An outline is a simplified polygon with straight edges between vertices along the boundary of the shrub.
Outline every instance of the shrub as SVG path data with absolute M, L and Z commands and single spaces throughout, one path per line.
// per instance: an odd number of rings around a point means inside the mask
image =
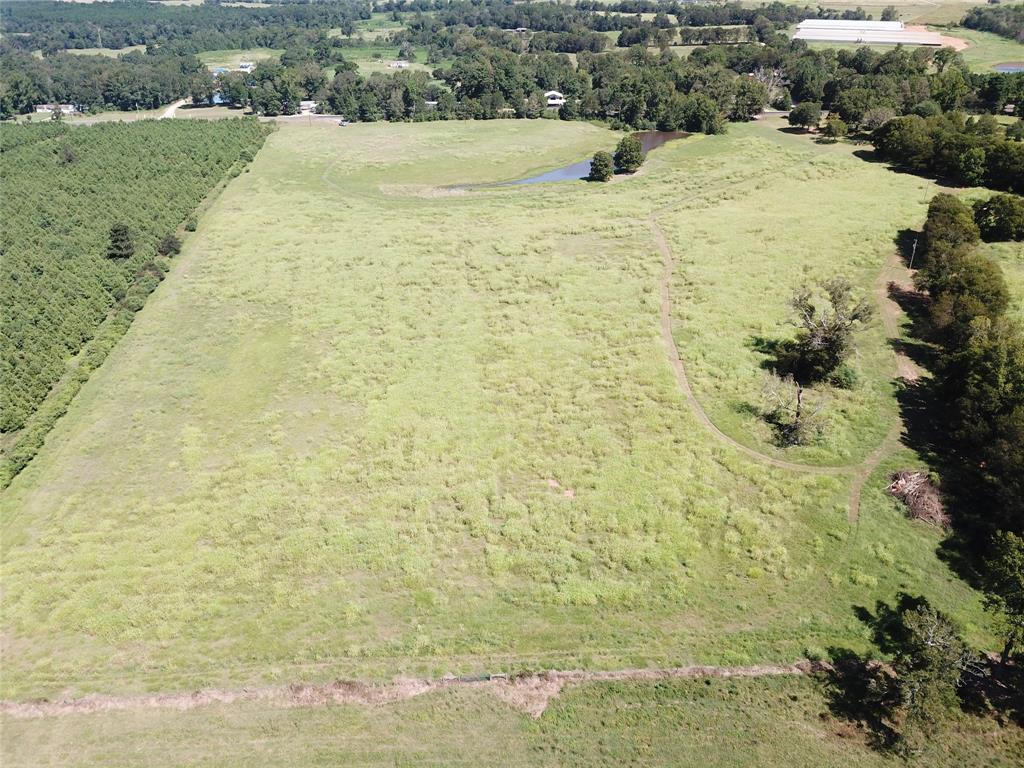
M 823 131 L 823 134 L 830 139 L 837 140 L 847 135 L 848 131 L 848 126 L 843 120 L 835 116 L 830 116 L 826 121 Z
M 595 181 L 607 181 L 612 178 L 614 171 L 614 163 L 613 158 L 608 152 L 600 151 L 595 154 L 591 164 L 589 179 Z
M 185 229 L 190 232 L 196 231 L 197 227 L 197 221 L 195 217 L 191 217 L 186 220 L 185 225 Z
M 181 247 L 181 241 L 175 234 L 169 233 L 162 239 L 157 248 L 157 253 L 162 256 L 168 256 L 180 253 Z

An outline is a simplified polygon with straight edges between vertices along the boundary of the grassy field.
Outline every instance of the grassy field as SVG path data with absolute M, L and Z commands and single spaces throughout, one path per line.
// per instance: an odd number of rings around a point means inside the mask
M 960 27 L 954 27 L 947 29 L 935 29 L 943 34 L 963 39 L 970 43 L 969 47 L 960 52 L 964 59 L 973 71 L 982 72 L 990 72 L 995 64 L 1024 61 L 1024 45 L 991 33 L 981 32 Z M 855 50 L 864 45 L 855 43 L 810 42 L 809 47 L 820 50 L 828 48 Z M 889 45 L 873 44 L 866 47 L 882 50 L 889 50 L 897 46 Z
M 399 21 L 391 20 L 391 13 L 373 13 L 370 19 L 357 21 L 355 25 L 356 29 L 356 35 L 368 40 L 379 40 L 387 37 L 391 34 L 405 28 L 405 24 Z
M 923 24 L 955 24 L 962 20 L 970 8 L 986 3 L 982 0 L 905 0 L 888 3 L 883 0 L 869 0 L 863 3 L 856 0 L 829 0 L 820 4 L 822 7 L 839 10 L 853 10 L 860 8 L 876 20 L 880 19 L 883 11 L 890 5 L 896 8 L 900 19 L 906 23 Z M 788 3 L 802 6 L 807 4 L 802 0 L 782 0 Z M 756 0 L 752 0 L 746 5 L 755 6 L 759 4 Z
M 345 59 L 358 65 L 360 74 L 365 76 L 374 72 L 381 72 L 391 74 L 399 71 L 388 66 L 397 59 L 399 52 L 399 47 L 382 42 L 369 42 L 366 44 L 339 49 Z M 426 65 L 427 53 L 426 47 L 415 47 L 416 61 L 410 63 L 408 70 L 413 71 L 417 70 L 429 72 L 442 64 L 432 65 Z
M 73 48 L 67 49 L 67 53 L 75 55 L 100 55 L 112 58 L 116 58 L 121 55 L 135 51 L 146 51 L 146 45 L 141 44 L 118 49 L 106 48 Z
M 198 59 L 211 70 L 220 67 L 236 70 L 241 62 L 258 62 L 262 60 L 279 58 L 284 53 L 283 49 L 261 48 L 254 49 L 205 51 L 198 54 Z
M 967 40 L 971 46 L 962 52 L 964 59 L 975 71 L 990 71 L 995 64 L 1010 62 L 1019 62 L 1024 61 L 1024 45 L 994 34 L 958 27 L 943 33 Z
M 207 212 L 176 265 L 31 464 L 0 499 L 3 534 L 3 696 L 32 697 L 59 692 L 165 690 L 205 684 L 553 667 L 789 660 L 836 646 L 869 649 L 871 630 L 856 614 L 902 592 L 921 593 L 957 617 L 974 643 L 992 644 L 976 596 L 936 558 L 937 531 L 907 522 L 882 491 L 885 467 L 914 460 L 899 453 L 869 481 L 857 525 L 846 519 L 850 477 L 798 473 L 766 466 L 715 440 L 697 420 L 676 386 L 659 330 L 660 257 L 647 218 L 655 211 L 676 253 L 675 334 L 702 403 L 735 438 L 772 452 L 744 405 L 759 396 L 761 356 L 750 337 L 787 335 L 785 296 L 808 276 L 842 272 L 869 290 L 899 228 L 920 225 L 933 184 L 853 157 L 851 145 L 819 146 L 770 122 L 732 127 L 727 136 L 689 138 L 654 152 L 641 174 L 606 185 L 576 183 L 467 190 L 453 185 L 517 178 L 613 147 L 618 135 L 583 123 L 495 121 L 427 124 L 285 124 Z M 895 421 L 888 347 L 877 327 L 865 335 L 856 364 L 861 383 L 851 392 L 833 392 L 830 438 L 792 458 L 819 462 L 863 458 Z
M 818 682 L 803 679 L 588 684 L 568 689 L 551 702 L 540 719 L 534 720 L 480 689 L 454 689 L 387 706 L 342 705 L 315 709 L 279 709 L 256 706 L 214 706 L 189 712 L 149 711 L 68 716 L 55 720 L 3 721 L 3 763 L 10 768 L 25 766 L 213 766 L 428 766 L 591 767 L 600 765 L 698 768 L 878 768 L 909 763 L 868 749 L 862 732 L 830 714 L 829 703 Z M 996 726 L 992 721 L 967 716 L 936 732 L 923 754 L 909 764 L 942 768 L 998 768 L 1018 765 L 1024 746 L 1020 728 Z
M 1024 320 L 1024 247 L 1019 243 L 1008 242 L 1006 243 L 985 243 L 980 246 L 981 251 L 998 261 L 1002 268 L 1011 292 L 1017 315 Z

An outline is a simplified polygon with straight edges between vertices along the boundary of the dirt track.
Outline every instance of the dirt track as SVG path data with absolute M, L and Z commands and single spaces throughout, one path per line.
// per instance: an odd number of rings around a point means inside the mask
M 672 331 L 672 309 L 670 287 L 674 269 L 674 261 L 670 247 L 654 213 L 649 220 L 653 236 L 664 263 L 660 289 L 660 317 L 661 333 L 679 389 L 700 422 L 720 440 L 758 462 L 792 471 L 821 475 L 848 474 L 852 476 L 847 519 L 855 523 L 859 518 L 861 492 L 867 480 L 884 457 L 897 446 L 902 433 L 902 424 L 897 421 L 873 451 L 860 464 L 833 466 L 807 465 L 780 459 L 758 451 L 739 442 L 719 429 L 708 415 L 694 394 L 678 351 Z M 910 272 L 900 262 L 898 255 L 894 252 L 887 260 L 876 281 L 875 296 L 887 337 L 896 339 L 899 335 L 899 317 L 903 310 L 890 298 L 888 290 L 891 282 L 901 287 L 908 287 Z M 895 356 L 896 375 L 906 380 L 915 380 L 920 376 L 917 367 L 902 352 L 896 351 Z
M 250 702 L 271 705 L 277 708 L 319 707 L 342 704 L 377 706 L 410 699 L 427 693 L 452 687 L 471 687 L 488 691 L 507 703 L 534 717 L 540 717 L 549 702 L 564 686 L 590 682 L 646 681 L 657 680 L 807 675 L 832 669 L 828 663 L 803 660 L 792 664 L 736 666 L 732 667 L 694 666 L 663 668 L 643 668 L 590 672 L 576 670 L 547 672 L 523 676 L 489 675 L 471 678 L 400 679 L 384 684 L 343 681 L 322 684 L 298 683 L 288 685 L 234 689 L 201 689 L 197 691 L 126 696 L 96 695 L 52 701 L 20 702 L 0 701 L 0 714 L 16 718 L 31 719 L 119 711 L 154 709 L 186 711 L 214 705 Z

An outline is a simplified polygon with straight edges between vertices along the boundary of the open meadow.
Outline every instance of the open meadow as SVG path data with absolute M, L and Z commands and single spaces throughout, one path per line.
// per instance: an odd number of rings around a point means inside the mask
M 473 187 L 559 166 L 613 146 L 619 135 L 587 124 L 546 121 L 337 125 L 282 123 L 251 164 L 209 207 L 173 268 L 104 365 L 92 375 L 37 457 L 2 495 L 4 698 L 173 690 L 202 686 L 529 669 L 787 661 L 873 645 L 869 617 L 905 593 L 922 594 L 959 621 L 972 643 L 993 643 L 976 595 L 935 556 L 940 532 L 908 520 L 883 491 L 886 470 L 916 462 L 911 452 L 883 442 L 898 426 L 892 353 L 879 323 L 862 337 L 852 389 L 827 391 L 829 432 L 821 444 L 784 455 L 794 466 L 769 464 L 781 455 L 750 409 L 760 395 L 763 355 L 755 339 L 788 336 L 786 297 L 806 279 L 842 273 L 871 292 L 902 228 L 919 226 L 935 183 L 853 157 L 853 145 L 821 146 L 770 121 L 731 126 L 728 136 L 690 137 L 654 151 L 640 173 L 603 185 L 580 182 L 514 187 Z M 679 387 L 661 321 L 690 372 L 695 398 L 724 434 L 711 431 Z M 850 487 L 870 474 L 854 509 Z M 878 465 L 866 461 L 880 444 L 886 449 Z
M 224 50 L 204 51 L 197 54 L 197 58 L 210 69 L 223 68 L 231 70 L 237 70 L 242 62 L 250 62 L 255 63 L 265 60 L 277 60 L 284 53 L 284 49 L 264 48 L 253 48 L 241 50 Z

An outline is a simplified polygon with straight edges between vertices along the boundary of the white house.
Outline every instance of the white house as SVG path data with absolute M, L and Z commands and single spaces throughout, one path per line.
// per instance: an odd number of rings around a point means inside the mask
M 34 111 L 38 114 L 51 114 L 58 110 L 64 115 L 74 115 L 77 111 L 75 106 L 71 104 L 37 104 Z
M 552 108 L 560 107 L 566 103 L 566 97 L 560 92 L 552 90 L 553 91 L 546 91 L 544 95 L 547 103 L 547 107 Z

